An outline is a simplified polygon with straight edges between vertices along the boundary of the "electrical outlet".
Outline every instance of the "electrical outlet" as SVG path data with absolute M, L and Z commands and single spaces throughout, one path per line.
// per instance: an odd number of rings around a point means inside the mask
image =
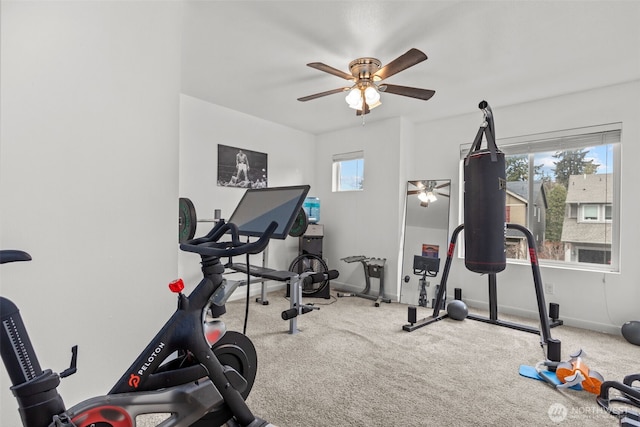
M 553 295 L 554 291 L 554 285 L 551 283 L 545 283 L 544 286 L 544 291 L 546 294 Z

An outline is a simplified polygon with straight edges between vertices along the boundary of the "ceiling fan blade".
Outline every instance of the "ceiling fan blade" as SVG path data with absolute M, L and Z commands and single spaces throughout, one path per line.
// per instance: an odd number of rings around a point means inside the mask
M 425 100 L 429 100 L 436 92 L 432 90 L 403 86 L 387 84 L 383 84 L 379 86 L 381 92 L 405 96 Z
M 304 97 L 298 98 L 298 101 L 302 101 L 303 102 L 311 100 L 325 96 L 346 91 L 350 89 L 349 87 L 342 87 L 344 88 L 340 88 L 327 91 L 310 95 Z
M 407 195 L 411 195 L 418 194 L 424 191 L 422 190 L 408 190 L 407 193 Z
M 443 188 L 448 186 L 451 184 L 448 182 L 446 182 L 444 183 L 436 186 L 433 188 L 438 189 Z
M 412 48 L 404 54 L 384 66 L 373 75 L 376 80 L 383 80 L 427 59 L 426 55 L 418 49 Z
M 307 66 L 345 79 L 348 80 L 356 80 L 352 75 L 322 63 L 318 62 L 314 62 L 312 63 L 308 63 Z

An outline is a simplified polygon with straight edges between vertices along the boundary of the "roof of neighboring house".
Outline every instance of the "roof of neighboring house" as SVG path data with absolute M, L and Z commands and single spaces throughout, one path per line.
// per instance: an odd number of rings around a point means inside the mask
M 578 223 L 576 218 L 564 218 L 561 241 L 571 243 L 587 243 L 610 244 L 612 243 L 611 235 L 612 233 L 611 223 Z
M 507 181 L 507 191 L 519 196 L 525 201 L 529 200 L 529 181 Z M 533 188 L 533 201 L 535 202 L 541 194 L 544 205 L 545 210 L 547 207 L 546 193 L 544 189 L 543 183 L 540 181 L 534 181 Z
M 613 174 L 586 174 L 584 175 L 574 175 L 570 176 L 566 200 L 566 203 L 613 203 Z

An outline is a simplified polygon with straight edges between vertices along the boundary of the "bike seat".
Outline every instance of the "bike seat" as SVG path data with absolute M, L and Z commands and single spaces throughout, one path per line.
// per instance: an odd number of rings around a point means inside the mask
M 0 250 L 0 264 L 18 261 L 28 261 L 32 260 L 31 256 L 26 252 L 18 250 Z

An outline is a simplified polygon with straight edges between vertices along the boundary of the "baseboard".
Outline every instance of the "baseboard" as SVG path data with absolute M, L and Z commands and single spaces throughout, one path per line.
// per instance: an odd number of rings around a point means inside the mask
M 564 325 L 588 330 L 598 332 L 621 336 L 620 326 L 589 321 L 588 320 L 569 317 L 564 316 L 562 312 L 562 306 L 560 306 L 560 319 L 563 321 Z M 520 317 L 537 321 L 539 320 L 539 315 L 537 311 L 525 310 L 517 307 L 498 305 L 498 318 L 500 317 L 500 313 Z M 470 300 L 463 298 L 464 301 L 470 309 L 489 311 L 488 303 L 484 301 Z
M 331 285 L 332 289 L 334 289 L 338 291 L 351 292 L 360 292 L 362 291 L 364 287 L 362 286 L 358 286 L 347 283 L 335 281 L 331 281 Z

